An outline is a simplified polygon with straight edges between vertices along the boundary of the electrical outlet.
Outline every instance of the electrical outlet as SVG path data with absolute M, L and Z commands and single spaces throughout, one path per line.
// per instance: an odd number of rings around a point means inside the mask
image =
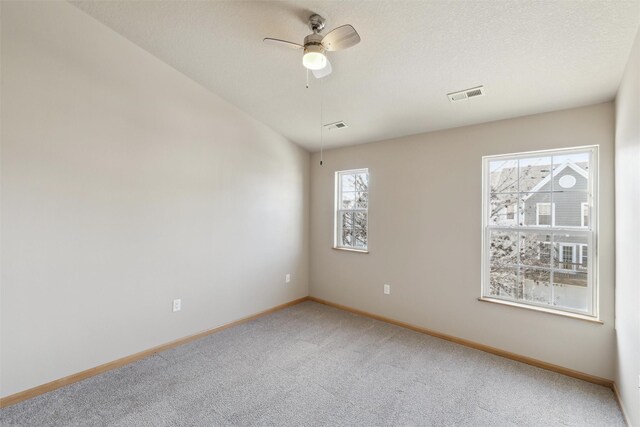
M 173 300 L 173 312 L 176 312 L 181 310 L 181 299 L 177 299 Z
M 290 283 L 291 279 L 290 275 L 289 273 L 285 275 L 285 283 Z
M 389 295 L 391 292 L 390 285 L 386 284 L 384 284 L 383 287 L 383 291 L 385 295 Z

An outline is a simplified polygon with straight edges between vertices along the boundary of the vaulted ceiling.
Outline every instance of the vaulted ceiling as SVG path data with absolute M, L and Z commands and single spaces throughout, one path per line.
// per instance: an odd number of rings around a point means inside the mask
M 72 3 L 178 70 L 302 146 L 314 151 L 319 149 L 321 99 L 324 123 L 344 120 L 349 128 L 324 133 L 325 147 L 358 144 L 400 136 L 609 101 L 615 96 L 640 20 L 640 1 L 307 1 L 126 1 L 77 1 Z M 300 43 L 309 32 L 306 19 L 314 12 L 327 18 L 327 30 L 348 23 L 357 28 L 363 42 L 347 50 L 329 53 L 334 73 L 321 81 L 312 79 L 308 90 L 300 52 L 263 44 L 263 37 L 275 37 Z M 486 96 L 450 104 L 447 93 L 484 84 Z

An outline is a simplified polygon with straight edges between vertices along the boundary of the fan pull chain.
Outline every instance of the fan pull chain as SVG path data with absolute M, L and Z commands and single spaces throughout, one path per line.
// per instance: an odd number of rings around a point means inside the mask
M 306 87 L 308 90 L 309 86 L 309 69 L 306 69 Z
M 324 80 L 320 79 L 320 164 L 322 167 L 323 163 L 323 91 L 323 81 Z

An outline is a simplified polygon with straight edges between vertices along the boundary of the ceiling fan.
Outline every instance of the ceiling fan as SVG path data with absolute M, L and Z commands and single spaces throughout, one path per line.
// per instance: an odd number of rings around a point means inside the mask
M 325 19 L 317 14 L 312 14 L 309 19 L 309 26 L 313 33 L 305 37 L 303 44 L 299 44 L 283 40 L 272 38 L 264 38 L 263 41 L 270 44 L 288 47 L 295 49 L 303 49 L 304 53 L 302 58 L 303 66 L 312 72 L 315 77 L 319 79 L 328 76 L 332 71 L 330 63 L 326 55 L 326 51 L 335 51 L 349 48 L 360 42 L 360 36 L 352 25 L 344 25 L 336 28 L 323 36 L 320 34 L 324 28 L 325 24 Z

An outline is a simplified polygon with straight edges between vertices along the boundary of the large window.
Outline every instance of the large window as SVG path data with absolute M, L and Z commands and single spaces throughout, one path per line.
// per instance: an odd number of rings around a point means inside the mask
M 597 235 L 595 229 L 597 163 L 597 147 L 590 147 L 487 157 L 483 159 L 484 188 L 483 201 L 483 265 L 482 298 L 527 307 L 535 307 L 543 310 L 597 317 L 597 285 L 594 259 Z M 512 219 L 509 214 L 514 205 L 516 210 Z
M 358 170 L 352 170 L 336 172 L 336 221 L 334 244 L 335 248 L 368 251 L 368 220 L 369 178 L 368 169 L 360 169 Z

